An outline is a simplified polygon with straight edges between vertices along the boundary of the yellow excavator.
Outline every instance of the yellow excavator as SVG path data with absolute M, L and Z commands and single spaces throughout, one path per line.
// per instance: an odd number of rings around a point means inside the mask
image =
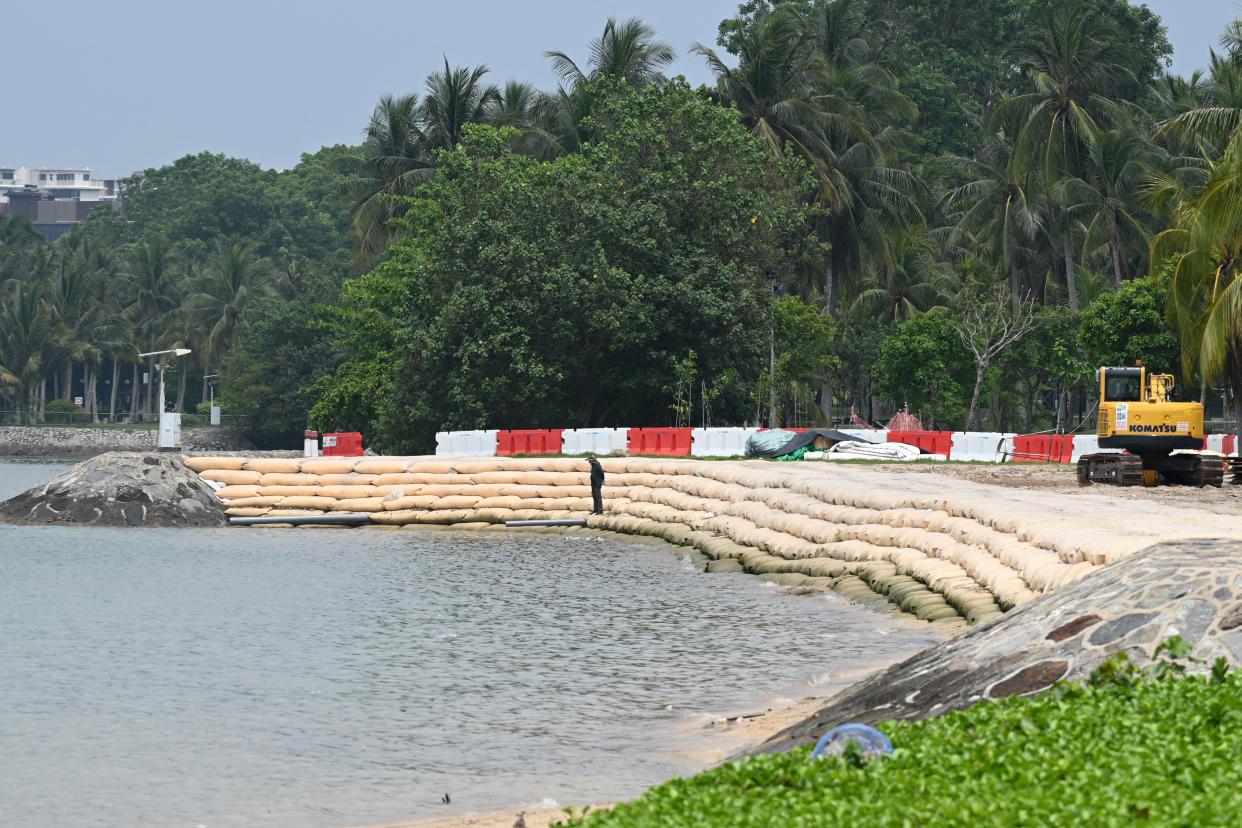
M 1098 444 L 1101 449 L 1120 449 L 1126 452 L 1098 453 L 1081 456 L 1077 466 L 1078 484 L 1105 483 L 1126 486 L 1144 485 L 1153 486 L 1161 482 L 1183 485 L 1220 487 L 1223 483 L 1225 467 L 1223 455 L 1201 452 L 1204 442 L 1204 409 L 1202 403 L 1173 401 L 1174 376 L 1166 374 L 1151 374 L 1140 362 L 1134 367 L 1103 367 L 1096 372 L 1099 385 Z

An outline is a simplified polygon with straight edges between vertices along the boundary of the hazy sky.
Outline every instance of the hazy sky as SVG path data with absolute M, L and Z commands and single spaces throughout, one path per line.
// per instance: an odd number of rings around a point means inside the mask
M 4 61 L 10 69 L 3 93 L 5 118 L 0 123 L 0 163 L 19 165 L 82 165 L 95 167 L 98 176 L 122 175 L 206 149 L 281 168 L 295 164 L 300 153 L 329 143 L 356 142 L 379 95 L 421 90 L 423 78 L 447 56 L 453 64 L 488 64 L 494 83 L 516 77 L 550 89 L 555 82 L 543 52 L 559 48 L 584 63 L 586 45 L 609 15 L 642 17 L 680 52 L 674 69 L 696 83 L 709 79 L 701 59 L 686 52 L 693 41 L 714 44 L 717 21 L 735 11 L 738 0 L 629 0 L 601 3 L 590 0 L 459 0 L 455 3 L 384 0 L 207 0 L 64 0 L 51 4 L 7 0 L 1 16 L 4 37 Z M 1185 73 L 1204 64 L 1225 23 L 1242 13 L 1240 0 L 1146 0 L 1165 19 L 1175 51 L 1174 70 Z

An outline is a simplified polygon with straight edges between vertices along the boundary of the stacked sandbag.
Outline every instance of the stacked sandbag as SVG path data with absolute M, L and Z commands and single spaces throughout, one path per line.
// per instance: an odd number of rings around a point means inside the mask
M 388 527 L 501 525 L 510 520 L 586 518 L 591 528 L 654 537 L 699 550 L 706 558 L 792 586 L 830 587 L 849 597 L 882 596 L 899 608 L 931 621 L 959 618 L 981 621 L 1086 574 L 1108 558 L 1101 535 L 1074 525 L 1049 526 L 1036 511 L 964 500 L 942 493 L 864 487 L 820 473 L 767 463 L 725 463 L 653 458 L 604 458 L 606 515 L 593 516 L 587 461 L 568 458 L 293 458 L 189 457 L 183 461 L 211 485 L 231 516 L 299 516 L 348 513 L 367 515 L 371 524 Z M 1136 547 L 1140 539 L 1128 539 L 1119 548 Z

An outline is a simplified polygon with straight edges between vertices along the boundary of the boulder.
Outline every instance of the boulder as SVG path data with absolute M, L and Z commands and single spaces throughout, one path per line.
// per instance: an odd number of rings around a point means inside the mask
M 113 452 L 100 455 L 76 466 L 48 482 L 0 503 L 0 521 L 33 524 L 74 524 L 116 526 L 227 526 L 223 503 L 217 498 L 211 486 L 183 464 L 179 454 Z
M 815 741 L 828 729 L 847 722 L 871 723 L 924 718 L 1015 694 L 1026 695 L 1042 692 L 1061 680 L 1084 681 L 1104 660 L 1123 650 L 1138 667 L 1148 666 L 1161 642 L 1178 635 L 1191 646 L 1186 665 L 1191 671 L 1206 670 L 1217 657 L 1234 666 L 1242 665 L 1242 542 L 1204 539 L 1162 543 L 1100 569 L 852 686 L 830 700 L 811 717 L 777 734 L 755 749 L 755 753 L 782 751 Z M 939 610 L 931 615 L 949 617 L 949 612 Z

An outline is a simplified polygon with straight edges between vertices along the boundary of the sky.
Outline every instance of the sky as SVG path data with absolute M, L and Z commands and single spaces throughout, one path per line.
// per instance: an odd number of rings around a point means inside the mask
M 543 52 L 560 49 L 584 65 L 587 43 L 599 34 L 608 16 L 641 17 L 680 53 L 672 71 L 696 83 L 710 79 L 701 59 L 688 51 L 695 41 L 714 46 L 717 22 L 735 12 L 739 0 L 628 0 L 606 3 L 589 0 L 460 0 L 446 3 L 421 0 L 208 0 L 61 0 L 53 4 L 6 0 L 2 5 L 3 30 L 21 37 L 5 37 L 4 58 L 8 67 L 30 67 L 5 83 L 0 121 L 0 164 L 22 166 L 91 166 L 99 177 L 123 176 L 203 149 L 248 158 L 266 167 L 288 168 L 302 152 L 337 143 L 356 143 L 377 99 L 384 93 L 421 92 L 424 76 L 444 63 L 490 66 L 493 83 L 517 78 L 551 89 L 556 83 Z M 1242 0 L 1145 0 L 1164 19 L 1175 51 L 1173 69 L 1184 74 L 1205 64 L 1207 52 L 1229 20 L 1242 15 Z

